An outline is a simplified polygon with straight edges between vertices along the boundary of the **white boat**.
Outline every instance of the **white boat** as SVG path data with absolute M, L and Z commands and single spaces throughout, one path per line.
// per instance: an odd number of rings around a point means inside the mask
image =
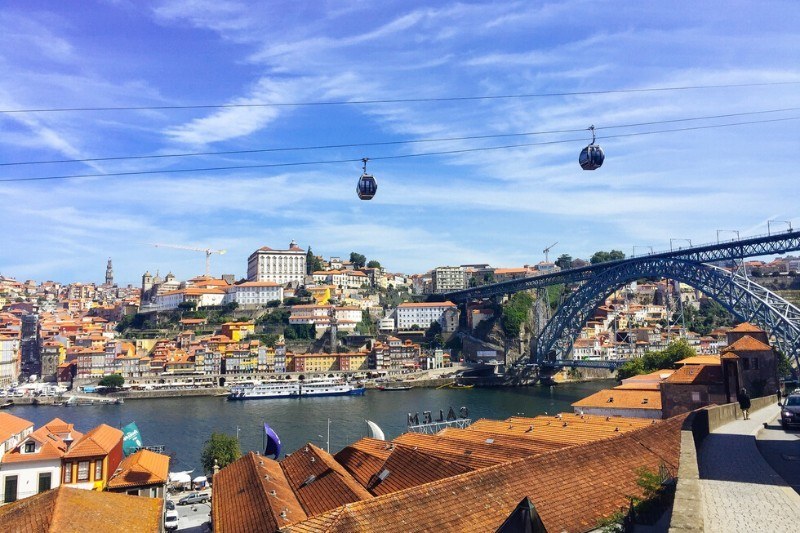
M 355 387 L 341 380 L 329 379 L 324 379 L 305 382 L 273 381 L 244 386 L 234 386 L 228 396 L 228 400 L 242 400 L 276 398 L 289 398 L 319 396 L 363 395 L 365 390 L 363 387 Z
M 271 381 L 241 386 L 233 386 L 228 397 L 229 400 L 243 400 L 254 399 L 277 398 L 285 398 L 298 397 L 300 394 L 300 386 L 299 382 L 283 381 Z

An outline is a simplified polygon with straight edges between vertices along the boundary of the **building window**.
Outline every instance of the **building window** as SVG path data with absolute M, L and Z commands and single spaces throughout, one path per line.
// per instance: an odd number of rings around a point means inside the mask
M 72 478 L 73 464 L 71 463 L 66 463 L 64 467 L 63 479 L 63 483 L 70 483 L 72 482 Z
M 693 391 L 692 394 L 692 401 L 693 403 L 697 403 L 701 402 L 701 395 L 699 391 Z
M 89 481 L 89 467 L 90 461 L 82 461 L 78 463 L 78 474 L 77 481 Z
M 94 479 L 97 480 L 102 480 L 103 472 L 103 461 L 98 459 L 95 463 L 95 468 Z
M 35 442 L 33 441 L 29 441 L 25 443 L 24 449 L 24 453 L 34 453 L 35 451 Z
M 742 358 L 743 366 L 743 370 L 749 370 L 750 368 L 750 364 L 749 358 Z
M 4 503 L 9 503 L 13 502 L 17 500 L 17 495 L 18 477 L 15 475 L 5 476 L 4 489 Z
M 754 370 L 758 370 L 759 368 L 759 359 L 757 358 L 753 358 L 752 361 L 752 367 Z
M 51 489 L 51 473 L 47 472 L 48 473 L 40 473 L 38 477 L 38 492 L 42 492 Z

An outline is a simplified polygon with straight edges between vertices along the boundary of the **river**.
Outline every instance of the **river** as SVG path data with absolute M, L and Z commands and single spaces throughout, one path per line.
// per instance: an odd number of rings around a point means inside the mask
M 608 380 L 544 387 L 449 389 L 429 389 L 417 388 L 405 391 L 388 391 L 369 390 L 364 397 L 328 397 L 293 399 L 273 399 L 231 402 L 222 397 L 207 397 L 131 400 L 122 405 L 70 406 L 15 406 L 10 413 L 31 421 L 38 427 L 56 417 L 73 424 L 83 433 L 102 422 L 117 427 L 136 421 L 146 445 L 164 445 L 173 459 L 170 466 L 171 471 L 194 469 L 197 476 L 201 471 L 200 456 L 203 445 L 213 431 L 239 436 L 242 451 L 262 450 L 263 423 L 267 422 L 281 437 L 284 453 L 289 453 L 310 442 L 323 448 L 327 445 L 328 418 L 330 421 L 330 452 L 334 453 L 369 433 L 364 419 L 375 421 L 383 430 L 388 440 L 405 432 L 408 413 L 419 413 L 421 421 L 424 411 L 430 411 L 436 419 L 441 408 L 446 415 L 451 406 L 457 414 L 462 406 L 467 407 L 471 419 L 487 418 L 502 419 L 519 414 L 534 416 L 545 413 L 572 412 L 571 403 L 611 385 Z

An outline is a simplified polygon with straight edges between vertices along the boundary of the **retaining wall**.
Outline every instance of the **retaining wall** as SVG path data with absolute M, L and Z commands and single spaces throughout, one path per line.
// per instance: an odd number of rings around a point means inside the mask
M 742 412 L 737 403 L 706 407 L 692 412 L 685 420 L 681 433 L 681 446 L 678 478 L 669 531 L 674 533 L 704 531 L 704 526 L 701 486 L 697 456 L 697 451 L 703 440 L 710 432 L 731 421 L 742 418 Z M 777 403 L 777 395 L 751 399 L 751 412 Z

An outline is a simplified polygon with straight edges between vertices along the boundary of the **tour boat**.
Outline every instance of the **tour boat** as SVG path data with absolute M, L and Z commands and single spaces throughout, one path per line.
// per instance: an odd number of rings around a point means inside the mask
M 278 381 L 273 381 L 244 386 L 234 386 L 228 396 L 228 400 L 242 400 L 276 398 L 289 398 L 322 396 L 363 395 L 366 390 L 362 387 L 356 387 L 343 381 L 334 379 L 323 379 L 304 382 Z

